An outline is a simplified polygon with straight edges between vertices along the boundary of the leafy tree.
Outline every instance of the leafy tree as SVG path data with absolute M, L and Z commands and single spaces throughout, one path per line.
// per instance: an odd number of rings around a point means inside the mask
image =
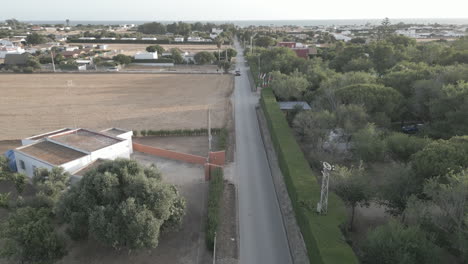
M 365 127 L 368 122 L 368 116 L 363 107 L 359 105 L 349 104 L 351 105 L 339 105 L 336 110 L 337 125 L 342 128 L 347 135 L 350 135 Z
M 26 42 L 31 45 L 37 45 L 45 43 L 47 41 L 45 37 L 44 36 L 37 33 L 32 33 L 26 37 Z
M 53 207 L 58 201 L 60 197 L 70 184 L 70 179 L 71 175 L 62 168 L 60 167 L 55 167 L 51 170 L 43 168 L 36 169 L 34 173 L 33 179 L 33 183 L 38 190 L 37 197 L 46 203 L 47 206 Z
M 348 72 L 343 74 L 330 74 L 327 80 L 322 81 L 319 88 L 316 93 L 315 103 L 321 105 L 322 107 L 335 111 L 340 102 L 337 92 L 338 90 L 348 86 L 362 84 L 376 84 L 377 80 L 375 76 L 371 74 L 364 72 Z
M 431 136 L 436 137 L 448 138 L 454 135 L 466 135 L 468 131 L 468 107 L 468 82 L 461 81 L 454 85 L 450 84 L 443 87 L 441 97 L 432 99 L 429 109 L 432 121 L 429 126 L 428 131 Z
M 184 59 L 180 51 L 179 50 L 179 49 L 174 48 L 172 49 L 171 50 L 171 56 L 174 61 L 175 64 L 182 64 L 184 63 Z
M 397 53 L 392 45 L 385 42 L 377 42 L 371 46 L 371 57 L 376 70 L 379 74 L 383 74 L 387 70 L 393 67 L 399 60 L 399 58 Z
M 353 72 L 351 71 L 357 72 L 361 71 L 364 72 L 368 72 L 372 70 L 374 66 L 371 60 L 368 58 L 360 57 L 362 58 L 358 58 L 352 59 L 345 64 L 341 69 L 345 72 Z
M 367 240 L 363 248 L 363 253 L 362 262 L 365 264 L 392 264 L 396 263 L 409 264 L 420 264 L 418 263 L 435 264 L 440 263 L 439 255 L 440 250 L 433 242 L 433 238 L 431 237 L 418 227 L 411 226 L 406 227 L 394 220 L 388 223 L 378 227 L 372 231 L 367 236 Z
M 266 48 L 271 46 L 275 45 L 275 40 L 272 38 L 268 36 L 260 36 L 255 39 L 255 45 L 257 46 Z
M 49 209 L 41 208 L 24 207 L 17 209 L 14 213 L 10 214 L 6 222 L 2 223 L 0 230 L 0 235 L 4 242 L 0 250 L 0 256 L 23 263 L 53 263 L 60 259 L 66 255 L 65 241 L 54 229 L 52 225 L 51 213 Z
M 17 193 L 21 194 L 23 192 L 27 182 L 27 176 L 23 174 L 19 173 L 14 173 L 10 171 L 8 164 L 8 160 L 5 156 L 1 155 L 0 156 L 0 182 L 2 181 L 6 181 L 13 182 L 15 186 Z M 4 196 L 4 200 L 5 198 L 7 196 Z
M 294 119 L 293 124 L 293 128 L 296 133 L 301 141 L 311 144 L 314 147 L 321 146 L 325 140 L 331 129 L 335 128 L 336 124 L 336 118 L 334 114 L 330 112 L 325 110 L 320 112 L 306 111 L 299 112 Z
M 205 51 L 201 51 L 203 52 L 197 52 L 199 53 L 195 54 L 194 59 L 196 63 L 202 65 L 206 64 L 210 64 L 214 62 L 212 61 L 215 61 L 215 58 L 213 54 L 209 52 Z
M 307 60 L 298 57 L 294 51 L 290 49 L 283 47 L 276 47 L 269 49 L 261 50 L 260 58 L 257 57 L 253 58 L 250 56 L 248 56 L 249 61 L 257 64 L 259 59 L 261 65 L 255 65 L 260 67 L 260 72 L 267 72 L 278 71 L 284 74 L 288 74 L 292 73 L 297 70 L 301 71 L 304 70 Z
M 164 24 L 156 22 L 152 22 L 150 23 L 146 23 L 138 26 L 138 27 L 137 31 L 146 34 L 164 34 L 168 31 L 166 31 L 166 27 Z
M 133 160 L 119 159 L 115 161 L 106 161 L 95 169 L 85 174 L 82 180 L 71 188 L 64 196 L 59 205 L 59 214 L 65 222 L 69 223 L 68 232 L 74 239 L 85 238 L 90 236 L 103 243 L 118 248 L 126 247 L 131 249 L 146 248 L 153 248 L 157 246 L 160 232 L 169 228 L 174 228 L 179 225 L 184 214 L 185 202 L 183 198 L 179 196 L 177 189 L 173 186 L 162 182 L 160 173 L 153 167 L 149 168 L 143 167 Z
M 369 203 L 372 197 L 372 194 L 369 188 L 368 180 L 366 178 L 362 164 L 358 167 L 353 167 L 349 168 L 345 167 L 338 167 L 333 171 L 332 176 L 331 184 L 333 189 L 335 193 L 341 197 L 347 206 L 351 207 L 352 211 L 349 229 L 352 230 L 354 221 L 355 214 L 355 210 L 356 206 L 369 206 Z
M 352 149 L 357 159 L 367 162 L 381 161 L 384 159 L 385 149 L 385 143 L 382 139 L 382 135 L 376 128 L 374 124 L 368 124 L 366 127 L 360 130 L 353 134 L 351 139 L 352 145 Z
M 356 84 L 341 88 L 336 91 L 336 95 L 341 103 L 346 104 L 350 104 L 363 105 L 368 113 L 373 117 L 376 117 L 376 113 L 382 113 L 389 117 L 396 117 L 399 111 L 400 103 L 402 98 L 399 92 L 392 88 L 374 84 Z
M 396 161 L 400 161 L 406 163 L 410 161 L 410 157 L 414 154 L 421 150 L 429 143 L 430 143 L 428 139 L 416 137 L 401 133 L 393 133 L 386 138 L 386 148 L 391 157 Z
M 228 61 L 223 61 L 219 63 L 219 65 L 222 69 L 223 67 L 224 73 L 228 73 L 232 65 L 233 64 Z
M 224 39 L 222 37 L 218 36 L 214 39 L 214 41 L 217 47 L 218 51 L 218 56 L 217 58 L 219 62 L 220 59 L 220 50 L 224 42 Z
M 280 100 L 284 100 L 299 99 L 302 97 L 303 92 L 305 92 L 308 86 L 308 82 L 305 76 L 296 71 L 293 74 L 289 75 L 282 74 L 278 72 L 273 72 L 272 75 L 271 87 L 275 94 Z
M 117 54 L 119 55 L 114 56 L 112 59 L 119 64 L 124 65 L 130 64 L 133 60 L 132 57 L 121 54 Z
M 462 170 L 468 163 L 468 136 L 464 136 L 462 137 L 454 137 L 448 140 L 440 140 L 434 141 L 428 145 L 422 150 L 418 152 L 411 157 L 411 164 L 416 176 L 421 184 L 425 180 L 437 176 L 442 176 L 446 174 L 450 171 L 454 171 L 456 173 Z
M 158 45 L 151 45 L 153 46 L 148 46 L 146 49 L 147 52 L 158 52 L 156 53 L 160 56 L 165 50 L 162 46 Z
M 40 69 L 41 66 L 38 59 L 36 57 L 30 56 L 29 57 L 26 63 L 27 67 L 31 67 L 33 69 Z
M 466 169 L 457 173 L 449 172 L 443 179 L 437 178 L 428 179 L 424 186 L 424 193 L 428 200 L 426 201 L 418 201 L 414 196 L 405 213 L 409 222 L 413 221 L 419 223 L 429 220 L 430 223 L 436 227 L 437 231 L 442 232 L 448 239 L 448 247 L 455 249 L 463 264 L 468 258 L 468 170 Z
M 385 205 L 386 211 L 391 214 L 396 216 L 402 214 L 406 207 L 409 198 L 414 194 L 419 193 L 418 183 L 414 176 L 414 173 L 411 169 L 411 167 L 405 164 L 393 163 L 385 167 L 382 176 L 383 181 L 379 187 L 378 197 L 379 199 L 379 203 Z

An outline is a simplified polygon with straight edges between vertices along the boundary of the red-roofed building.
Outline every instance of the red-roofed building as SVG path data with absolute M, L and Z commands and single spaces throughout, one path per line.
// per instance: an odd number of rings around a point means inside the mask
M 296 46 L 296 42 L 280 42 L 279 41 L 278 46 L 282 47 L 293 48 L 297 47 Z

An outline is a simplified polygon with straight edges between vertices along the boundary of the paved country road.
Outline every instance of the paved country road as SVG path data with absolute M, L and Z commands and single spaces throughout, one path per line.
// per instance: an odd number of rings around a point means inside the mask
M 256 114 L 255 107 L 260 97 L 251 91 L 244 61 L 243 51 L 236 40 L 235 45 L 238 52 L 236 69 L 240 69 L 243 75 L 235 77 L 235 91 L 234 91 L 236 147 L 234 172 L 235 172 L 238 189 L 238 204 L 240 247 L 240 264 L 288 264 L 292 262 L 282 218 L 277 199 L 263 143 L 261 137 Z

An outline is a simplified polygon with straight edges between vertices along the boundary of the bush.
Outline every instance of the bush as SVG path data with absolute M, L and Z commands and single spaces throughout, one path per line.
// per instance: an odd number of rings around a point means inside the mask
M 370 162 L 381 161 L 384 159 L 385 149 L 385 142 L 381 139 L 382 135 L 376 128 L 374 124 L 369 124 L 367 127 L 356 132 L 352 137 L 353 151 L 358 159 L 366 162 Z
M 222 195 L 224 187 L 223 172 L 221 168 L 216 168 L 211 170 L 211 177 L 209 185 L 208 202 L 208 209 L 206 229 L 206 244 L 209 250 L 214 250 L 214 241 L 219 222 L 220 210 L 221 203 L 222 199 Z
M 279 165 L 283 174 L 289 195 L 292 202 L 298 224 L 301 230 L 307 249 L 310 263 L 348 263 L 359 263 L 350 246 L 345 242 L 339 226 L 345 223 L 346 219 L 346 214 L 345 207 L 342 200 L 337 197 L 335 193 L 330 193 L 328 203 L 328 215 L 317 215 L 315 212 L 315 206 L 319 200 L 320 196 L 320 187 L 291 131 L 285 118 L 279 107 L 271 89 L 267 88 L 262 90 L 261 100 L 260 102 L 265 114 L 275 149 L 278 156 Z
M 35 70 L 31 67 L 26 67 L 24 68 L 23 69 L 23 73 L 33 73 L 34 71 Z
M 405 227 L 401 224 L 395 221 L 392 221 L 387 224 L 376 228 L 368 234 L 367 242 L 364 248 L 363 263 L 368 264 L 392 264 L 396 263 L 415 264 L 421 263 L 432 264 L 441 263 L 438 254 L 439 250 L 431 240 L 426 233 L 417 227 Z
M 386 138 L 386 147 L 388 152 L 392 158 L 396 161 L 409 162 L 411 155 L 412 155 L 421 150 L 429 143 L 428 139 L 421 138 L 414 136 L 407 135 L 402 133 L 394 133 Z

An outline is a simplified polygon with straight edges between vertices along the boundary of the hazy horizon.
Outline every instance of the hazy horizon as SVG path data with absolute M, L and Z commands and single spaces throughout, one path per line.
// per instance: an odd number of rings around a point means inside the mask
M 387 17 L 395 19 L 464 19 L 468 18 L 465 11 L 468 7 L 468 3 L 463 3 L 459 0 L 447 0 L 442 4 L 438 1 L 413 0 L 415 1 L 399 0 L 380 2 L 369 0 L 357 0 L 353 1 L 339 0 L 331 2 L 303 0 L 299 0 L 289 5 L 282 1 L 256 0 L 258 1 L 242 0 L 224 3 L 220 1 L 210 0 L 193 1 L 187 0 L 174 0 L 169 2 L 142 0 L 134 0 L 130 2 L 122 0 L 83 0 L 78 2 L 67 0 L 16 0 L 3 3 L 0 13 L 0 21 L 12 18 L 30 21 L 57 21 L 65 19 L 87 21 L 214 21 L 239 21 L 278 20 L 325 20 L 380 19 Z

